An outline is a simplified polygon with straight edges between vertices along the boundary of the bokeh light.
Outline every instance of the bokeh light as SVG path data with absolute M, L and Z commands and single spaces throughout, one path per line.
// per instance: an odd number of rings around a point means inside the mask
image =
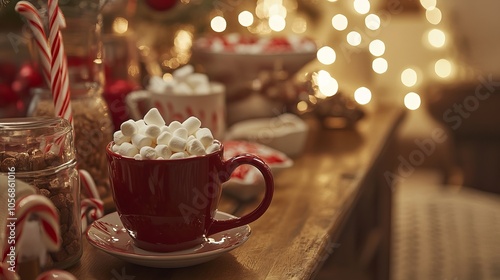
M 417 93 L 413 92 L 409 92 L 409 93 L 405 95 L 404 100 L 404 105 L 410 110 L 415 110 L 419 108 L 421 104 L 421 99 L 419 95 Z
M 370 14 L 365 17 L 365 24 L 368 29 L 372 30 L 376 30 L 380 28 L 381 22 L 380 17 L 374 14 Z
M 346 29 L 348 25 L 348 20 L 346 16 L 342 14 L 338 14 L 332 17 L 332 24 L 333 28 L 337 30 L 342 31 Z
M 372 55 L 375 56 L 380 56 L 384 54 L 385 52 L 385 46 L 384 42 L 378 39 L 371 41 L 369 45 L 369 50 Z
M 403 70 L 401 74 L 401 81 L 405 86 L 410 87 L 414 86 L 417 82 L 418 77 L 417 73 L 414 69 L 410 68 L 406 68 L 408 69 Z
M 361 44 L 362 39 L 361 34 L 355 31 L 352 31 L 347 34 L 347 41 L 350 45 L 355 46 L 357 46 Z
M 367 88 L 365 87 L 361 87 L 357 89 L 356 89 L 354 93 L 354 98 L 356 102 L 362 105 L 366 105 L 367 104 L 371 101 L 372 95 L 371 91 Z
M 388 68 L 388 63 L 386 59 L 382 58 L 377 58 L 373 60 L 372 65 L 372 69 L 378 74 L 382 74 L 386 72 Z
M 238 16 L 238 20 L 241 25 L 245 27 L 251 26 L 253 24 L 254 18 L 252 13 L 248 11 L 242 11 Z
M 431 8 L 433 9 L 427 9 L 426 12 L 426 18 L 429 23 L 436 25 L 440 23 L 442 19 L 442 14 L 440 9 L 436 8 Z
M 332 96 L 336 94 L 338 90 L 338 83 L 328 72 L 324 70 L 320 70 L 316 75 L 313 75 L 313 80 L 315 77 L 315 81 L 319 91 L 323 96 L 319 96 L 322 97 L 328 97 Z
M 446 41 L 446 36 L 444 32 L 442 30 L 438 29 L 433 29 L 428 32 L 427 37 L 428 41 L 430 45 L 436 48 L 440 48 L 444 46 Z
M 453 72 L 453 65 L 449 60 L 445 59 L 440 59 L 435 63 L 434 68 L 434 70 L 437 76 L 441 77 L 442 78 L 447 78 L 451 76 Z
M 354 0 L 353 6 L 354 6 L 355 11 L 359 13 L 360 14 L 367 14 L 370 10 L 370 2 L 367 0 Z
M 420 2 L 423 8 L 427 9 L 425 10 L 431 9 L 436 7 L 437 1 L 435 0 L 420 0 Z
M 211 28 L 216 32 L 222 32 L 226 29 L 227 25 L 226 21 L 223 17 L 219 16 L 215 16 L 211 21 Z
M 317 58 L 319 62 L 325 65 L 329 65 L 334 63 L 336 59 L 336 53 L 331 47 L 327 46 L 322 46 L 317 52 Z
M 122 17 L 118 17 L 114 19 L 112 26 L 114 32 L 119 34 L 123 34 L 127 32 L 128 28 L 128 20 Z
M 286 22 L 284 18 L 282 16 L 278 15 L 272 15 L 269 19 L 269 25 L 272 30 L 278 32 L 284 30 L 286 26 Z

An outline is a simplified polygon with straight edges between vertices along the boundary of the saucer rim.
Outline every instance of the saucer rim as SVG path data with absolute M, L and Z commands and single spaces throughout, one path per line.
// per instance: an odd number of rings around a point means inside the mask
M 90 236 L 91 232 L 94 228 L 96 222 L 101 221 L 105 219 L 114 218 L 118 221 L 117 225 L 124 227 L 116 211 L 108 214 L 93 222 L 88 228 L 85 235 L 89 243 L 94 247 L 107 253 L 126 261 L 132 259 L 140 261 L 152 261 L 156 262 L 161 261 L 170 261 L 175 262 L 193 260 L 211 257 L 230 251 L 244 244 L 249 238 L 252 232 L 249 224 L 245 225 L 210 235 L 222 234 L 239 229 L 241 229 L 244 234 L 240 236 L 235 236 L 240 239 L 237 243 L 231 246 L 223 248 L 218 248 L 204 252 L 198 253 L 194 251 L 206 242 L 191 248 L 177 251 L 163 253 L 159 252 L 148 251 L 138 247 L 131 243 L 131 246 L 142 251 L 152 253 L 150 255 L 132 252 L 127 252 L 116 250 L 109 250 L 109 247 L 103 246 L 94 240 L 94 238 Z M 236 216 L 217 210 L 217 214 L 225 216 L 226 219 L 236 218 Z M 131 238 L 127 233 L 126 235 L 129 241 Z M 178 253 L 187 252 L 183 254 Z M 211 238 L 209 236 L 205 238 Z

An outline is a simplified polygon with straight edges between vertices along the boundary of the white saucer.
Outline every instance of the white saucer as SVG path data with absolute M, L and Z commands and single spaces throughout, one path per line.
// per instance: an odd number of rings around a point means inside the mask
M 90 244 L 99 249 L 116 257 L 128 262 L 149 267 L 164 268 L 184 267 L 198 264 L 212 260 L 224 253 L 232 250 L 242 245 L 249 237 L 251 233 L 250 226 L 246 225 L 218 233 L 212 235 L 206 238 L 202 244 L 192 248 L 180 251 L 165 253 L 147 251 L 136 247 L 123 226 L 117 212 L 114 212 L 107 215 L 98 220 L 93 222 L 89 228 L 86 235 Z M 220 211 L 216 213 L 216 219 L 221 220 L 231 219 L 236 217 Z

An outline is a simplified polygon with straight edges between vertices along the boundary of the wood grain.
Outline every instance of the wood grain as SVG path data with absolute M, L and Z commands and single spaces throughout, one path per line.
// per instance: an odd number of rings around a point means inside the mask
M 281 172 L 275 178 L 275 192 L 272 204 L 263 217 L 251 224 L 252 234 L 249 240 L 242 246 L 210 262 L 188 268 L 166 269 L 147 268 L 124 262 L 94 248 L 84 240 L 84 253 L 80 262 L 68 270 L 81 279 L 117 279 L 115 274 L 125 273 L 135 280 L 146 279 L 309 279 L 317 274 L 323 264 L 338 246 L 345 226 L 355 209 L 356 203 L 365 191 L 363 182 L 371 179 L 370 174 L 374 172 L 382 155 L 387 148 L 388 139 L 394 135 L 394 131 L 404 116 L 402 110 L 391 108 L 384 108 L 367 114 L 365 118 L 359 122 L 354 130 L 325 130 L 313 119 L 307 119 L 311 129 L 304 153 L 296 159 L 292 167 Z M 377 245 L 369 244 L 362 255 L 366 264 L 371 255 L 376 255 Z M 234 202 L 226 198 L 222 205 L 223 210 L 235 208 Z M 384 232 L 374 232 L 367 238 L 380 241 Z M 249 203 L 241 213 L 250 212 L 256 203 Z M 375 213 L 379 209 L 367 209 Z

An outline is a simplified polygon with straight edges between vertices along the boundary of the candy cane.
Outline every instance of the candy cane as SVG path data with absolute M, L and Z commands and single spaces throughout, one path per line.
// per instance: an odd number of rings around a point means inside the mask
M 15 235 L 14 240 L 17 244 L 22 234 L 25 222 L 34 214 L 38 218 L 42 228 L 41 233 L 41 238 L 49 251 L 57 251 L 60 247 L 62 242 L 60 233 L 59 222 L 59 215 L 55 207 L 49 199 L 42 195 L 29 195 L 22 198 L 16 202 L 15 213 Z M 10 247 L 6 239 L 2 254 L 2 262 L 5 262 L 9 257 L 8 255 Z M 10 228 L 6 228 L 6 233 L 8 237 L 10 233 Z
M 65 118 L 73 125 L 73 119 L 70 98 L 69 81 L 67 63 L 67 59 L 64 52 L 64 46 L 62 42 L 62 35 L 60 29 L 65 27 L 66 23 L 61 11 L 60 11 L 57 0 L 49 0 L 48 3 L 49 29 L 49 36 L 48 40 L 51 51 L 52 58 L 51 61 L 51 88 L 53 96 L 56 115 Z
M 81 213 L 82 231 L 85 231 L 87 226 L 89 222 L 95 221 L 103 216 L 104 209 L 102 200 L 101 200 L 94 181 L 89 173 L 85 170 L 78 170 L 81 183 L 83 188 L 87 194 L 88 198 L 82 199 L 81 204 Z
M 46 82 L 50 87 L 51 81 L 50 77 L 51 69 L 51 53 L 47 41 L 46 36 L 41 18 L 39 13 L 31 3 L 24 1 L 20 1 L 15 5 L 15 10 L 28 21 L 28 26 L 33 34 L 35 41 L 35 45 L 39 52 L 42 68 L 42 72 Z
M 42 273 L 43 274 L 38 275 L 36 279 L 34 280 L 77 280 L 77 278 L 72 274 L 66 271 L 57 269 L 53 269 Z
M 17 274 L 16 272 L 9 270 L 9 265 L 5 263 L 0 263 L 0 279 L 11 280 L 20 280 L 20 278 Z

